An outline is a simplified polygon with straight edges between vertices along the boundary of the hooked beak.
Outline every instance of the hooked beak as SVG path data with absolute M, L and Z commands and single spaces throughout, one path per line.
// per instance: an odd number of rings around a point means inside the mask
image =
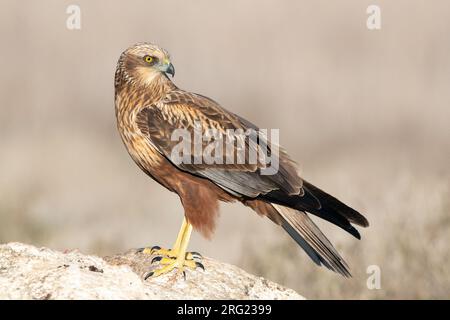
M 169 63 L 165 68 L 164 72 L 167 74 L 170 74 L 173 78 L 175 74 L 175 69 L 172 63 Z

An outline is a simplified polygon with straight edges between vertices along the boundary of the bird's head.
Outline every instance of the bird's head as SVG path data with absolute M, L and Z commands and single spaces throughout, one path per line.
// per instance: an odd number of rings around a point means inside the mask
M 170 74 L 173 78 L 175 74 L 175 69 L 171 62 L 169 54 L 167 51 L 154 44 L 148 43 L 140 43 L 130 47 L 122 53 L 119 59 L 116 71 L 116 84 L 120 81 L 131 81 L 149 84 L 155 79 L 162 75 Z

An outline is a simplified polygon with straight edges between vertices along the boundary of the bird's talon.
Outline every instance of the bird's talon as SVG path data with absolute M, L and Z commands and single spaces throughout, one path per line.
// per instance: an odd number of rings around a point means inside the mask
M 150 250 L 150 254 L 154 254 L 160 250 L 161 250 L 161 247 L 159 246 L 153 246 Z
M 183 273 L 184 280 L 186 278 L 186 274 L 185 270 L 188 269 L 194 270 L 198 268 L 205 270 L 204 265 L 198 261 L 192 260 L 182 259 L 178 257 L 174 258 L 170 257 L 162 257 L 158 256 L 158 257 L 153 258 L 152 262 L 159 261 L 160 266 L 149 273 L 145 276 L 145 280 L 151 277 L 157 277 L 164 274 L 170 273 L 172 270 L 177 269 L 177 273 Z
M 153 246 L 150 248 L 138 248 L 137 252 L 150 255 L 156 256 L 151 260 L 151 264 L 154 264 L 156 262 L 160 262 L 160 264 L 170 264 L 173 260 L 177 258 L 179 254 L 178 250 L 170 249 L 164 249 L 159 246 Z M 203 256 L 198 252 L 193 251 L 185 253 L 185 260 L 189 261 L 202 262 Z
M 187 252 L 186 255 L 186 260 L 190 260 L 201 261 L 203 257 L 202 256 L 200 253 L 196 252 Z
M 159 246 L 154 246 L 150 248 L 149 247 L 145 248 L 139 248 L 137 251 L 137 252 L 149 255 L 164 256 L 172 257 L 176 257 L 177 256 L 177 252 L 172 249 L 164 249 Z
M 205 270 L 205 268 L 203 264 L 199 262 L 195 262 L 196 267 L 201 268 L 204 272 Z
M 161 256 L 157 256 L 155 257 L 151 260 L 151 264 L 154 264 L 156 262 L 161 261 L 163 257 Z

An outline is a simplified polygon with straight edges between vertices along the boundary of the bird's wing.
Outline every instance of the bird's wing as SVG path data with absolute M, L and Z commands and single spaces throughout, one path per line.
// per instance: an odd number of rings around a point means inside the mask
M 369 223 L 361 214 L 330 195 L 299 177 L 296 166 L 284 150 L 277 145 L 279 165 L 278 171 L 272 175 L 263 175 L 264 161 L 253 164 L 248 161 L 248 151 L 245 155 L 243 163 L 237 162 L 235 156 L 240 152 L 238 143 L 232 144 L 232 148 L 222 148 L 222 163 L 198 163 L 192 158 L 182 162 L 173 161 L 172 153 L 180 141 L 179 137 L 172 138 L 173 133 L 178 129 L 184 129 L 188 135 L 183 137 L 183 141 L 190 147 L 196 143 L 194 138 L 196 129 L 204 136 L 207 130 L 213 128 L 226 135 L 227 129 L 258 130 L 257 126 L 246 120 L 226 110 L 209 98 L 180 90 L 174 90 L 157 104 L 146 107 L 137 115 L 137 124 L 143 134 L 147 136 L 152 145 L 179 169 L 209 180 L 233 195 L 249 198 L 254 198 L 314 214 L 340 227 L 359 239 L 361 234 L 350 223 L 354 223 L 366 227 Z M 248 140 L 244 141 L 246 151 L 267 146 L 269 153 L 274 146 L 264 136 L 260 136 L 257 144 L 251 144 Z M 211 141 L 202 141 L 200 138 L 201 150 L 205 151 L 212 146 Z M 231 154 L 235 164 L 227 164 L 226 158 Z M 195 155 L 192 147 L 189 154 Z M 264 150 L 259 154 L 265 154 Z
M 240 130 L 244 132 L 248 129 L 258 130 L 256 126 L 219 106 L 215 101 L 200 95 L 179 90 L 174 90 L 162 100 L 156 104 L 145 108 L 137 115 L 136 121 L 141 132 L 147 136 L 153 146 L 179 169 L 210 180 L 225 190 L 235 195 L 253 198 L 277 190 L 286 194 L 299 195 L 303 194 L 302 179 L 298 176 L 296 166 L 283 150 L 279 149 L 279 171 L 272 175 L 262 175 L 261 170 L 265 168 L 265 161 L 249 161 L 250 150 L 260 155 L 272 155 L 271 150 L 272 146 L 265 136 L 258 136 L 258 143 L 252 143 L 247 139 L 224 146 L 222 154 L 215 152 L 214 148 L 216 144 L 225 142 L 215 139 L 213 129 L 222 137 L 229 137 L 227 130 Z M 188 144 L 191 155 L 187 162 L 174 161 L 173 150 L 181 151 L 176 146 L 181 147 L 180 143 Z M 216 157 L 214 163 L 205 163 L 202 157 L 202 163 L 196 163 L 195 158 L 194 144 L 202 147 L 197 149 Z M 200 133 L 204 136 L 209 134 L 213 137 L 209 141 L 195 140 L 195 135 Z M 245 146 L 246 152 L 242 153 L 242 146 Z M 233 159 L 232 163 L 227 163 L 227 159 Z M 259 148 L 268 148 L 267 152 Z M 183 129 L 182 133 L 176 129 Z M 238 161 L 238 155 L 242 155 Z

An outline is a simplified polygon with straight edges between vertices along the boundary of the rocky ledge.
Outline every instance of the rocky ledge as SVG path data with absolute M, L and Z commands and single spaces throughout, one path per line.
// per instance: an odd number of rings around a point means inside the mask
M 252 275 L 235 266 L 216 261 L 209 258 L 202 258 L 206 270 L 186 271 L 186 279 L 175 273 L 168 274 L 157 278 L 143 279 L 143 275 L 149 271 L 150 263 L 153 257 L 139 252 L 135 248 L 124 253 L 102 258 L 95 256 L 82 254 L 77 250 L 65 252 L 60 252 L 45 248 L 40 248 L 20 243 L 9 243 L 0 245 L 0 299 L 187 299 L 305 299 L 296 292 L 260 277 Z

